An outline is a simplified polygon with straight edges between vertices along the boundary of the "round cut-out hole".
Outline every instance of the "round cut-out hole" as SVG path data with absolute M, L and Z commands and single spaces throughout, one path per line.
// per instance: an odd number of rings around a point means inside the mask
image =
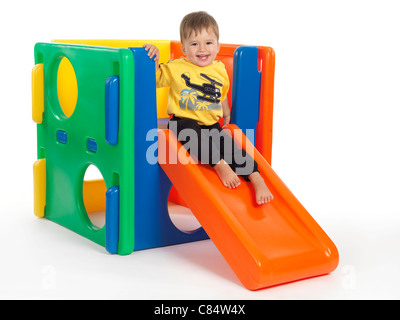
M 97 167 L 91 164 L 87 169 L 85 173 L 83 184 L 83 200 L 86 212 L 93 226 L 100 229 L 104 227 L 105 223 L 105 201 L 106 193 L 107 189 L 102 175 Z
M 201 226 L 201 225 L 191 211 L 187 206 L 184 201 L 173 186 L 169 194 L 168 203 L 168 210 L 170 218 L 172 222 L 175 226 L 177 228 L 181 231 L 187 233 L 192 233 L 198 230 Z
M 71 63 L 65 56 L 61 61 L 58 68 L 57 79 L 57 87 L 58 99 L 62 110 L 64 114 L 67 118 L 71 117 L 75 109 L 77 101 L 78 95 L 78 88 L 76 76 L 75 71 Z

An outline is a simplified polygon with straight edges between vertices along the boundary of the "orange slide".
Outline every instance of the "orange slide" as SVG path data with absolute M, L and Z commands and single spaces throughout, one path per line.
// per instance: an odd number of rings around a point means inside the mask
M 254 290 L 302 279 L 330 273 L 337 267 L 339 258 L 336 246 L 280 179 L 267 162 L 246 137 L 235 125 L 227 126 L 236 142 L 251 154 L 249 148 L 254 148 L 254 159 L 259 163 L 259 169 L 274 197 L 271 202 L 260 206 L 256 204 L 252 184 L 243 181 L 237 189 L 229 189 L 223 186 L 215 172 L 207 165 L 188 163 L 189 155 L 178 141 L 173 133 L 168 130 L 160 130 L 158 138 L 159 150 L 159 163 L 183 199 L 245 287 Z M 241 134 L 237 140 L 237 132 Z

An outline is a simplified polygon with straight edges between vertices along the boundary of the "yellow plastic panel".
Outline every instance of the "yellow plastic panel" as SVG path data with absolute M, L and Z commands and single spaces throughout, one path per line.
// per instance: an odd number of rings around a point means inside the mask
M 164 63 L 168 62 L 171 58 L 170 51 L 170 40 L 89 40 L 85 39 L 81 40 L 65 39 L 62 40 L 58 39 L 56 40 L 52 40 L 52 42 L 75 44 L 88 45 L 95 46 L 114 47 L 118 48 L 139 47 L 143 46 L 145 44 L 153 44 L 157 46 L 160 52 L 160 57 L 159 62 Z M 167 118 L 169 117 L 166 112 L 168 96 L 168 88 L 158 88 L 157 91 L 157 118 Z M 63 94 L 60 87 L 59 90 L 59 96 Z
M 39 124 L 42 123 L 43 118 L 44 106 L 44 81 L 43 64 L 36 64 L 32 70 L 32 117 L 33 121 Z
M 45 213 L 46 199 L 46 159 L 40 159 L 35 162 L 33 167 L 34 195 L 34 213 L 38 218 L 43 218 Z

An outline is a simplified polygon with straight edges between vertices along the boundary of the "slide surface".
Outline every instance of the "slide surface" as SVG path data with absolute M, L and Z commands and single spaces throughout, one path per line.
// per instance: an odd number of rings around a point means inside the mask
M 272 202 L 260 206 L 256 204 L 252 185 L 241 178 L 242 182 L 237 189 L 229 189 L 223 186 L 215 172 L 207 165 L 188 163 L 189 155 L 170 130 L 160 130 L 158 138 L 159 148 L 159 163 L 179 193 L 244 286 L 250 290 L 254 290 L 329 273 L 337 267 L 339 256 L 335 245 L 285 185 L 258 151 L 254 149 L 254 158 L 258 162 L 260 172 L 274 196 Z M 229 124 L 228 129 L 235 137 L 235 141 L 250 153 L 253 146 L 236 126 Z

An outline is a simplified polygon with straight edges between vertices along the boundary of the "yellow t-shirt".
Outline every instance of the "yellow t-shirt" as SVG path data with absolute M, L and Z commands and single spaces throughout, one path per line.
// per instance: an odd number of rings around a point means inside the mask
M 225 65 L 219 61 L 214 61 L 211 65 L 204 67 L 198 67 L 182 56 L 180 59 L 171 60 L 167 63 L 161 64 L 156 74 L 157 88 L 165 87 L 169 87 L 167 111 L 169 115 L 173 114 L 177 117 L 194 119 L 201 125 L 210 125 L 214 124 L 223 116 L 222 103 L 226 98 L 230 85 L 228 76 Z

